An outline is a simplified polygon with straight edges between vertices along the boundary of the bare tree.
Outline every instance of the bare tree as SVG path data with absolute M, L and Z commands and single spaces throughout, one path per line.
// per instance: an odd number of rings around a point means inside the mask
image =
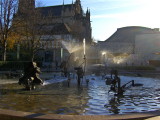
M 13 17 L 15 13 L 17 6 L 17 0 L 1 0 L 0 3 L 0 47 L 2 47 L 2 57 L 3 61 L 6 61 L 6 55 L 7 51 L 8 39 L 12 31 L 12 27 L 11 26 L 13 21 Z
M 40 48 L 44 47 L 41 43 L 42 38 L 46 32 L 47 28 L 46 27 L 48 23 L 46 19 L 41 13 L 40 9 L 36 8 L 32 8 L 28 9 L 24 9 L 22 13 L 18 13 L 16 19 L 15 25 L 17 25 L 17 33 L 21 36 L 21 40 L 20 41 L 22 46 L 25 46 L 29 55 L 31 61 L 33 61 L 35 57 L 35 55 Z M 50 39 L 50 36 L 49 36 L 45 39 Z

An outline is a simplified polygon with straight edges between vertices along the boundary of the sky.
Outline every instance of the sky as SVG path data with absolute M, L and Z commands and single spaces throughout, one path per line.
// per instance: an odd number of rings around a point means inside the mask
M 92 36 L 97 41 L 103 41 L 110 37 L 117 29 L 118 28 L 129 26 L 139 26 L 153 28 L 160 28 L 160 0 L 81 0 L 81 4 L 84 11 L 86 11 L 88 7 L 89 10 L 90 8 L 91 16 Z M 63 0 L 37 0 L 37 2 L 39 2 L 45 6 L 49 6 L 60 5 L 63 3 Z M 72 0 L 64 0 L 65 5 L 66 4 L 71 4 Z

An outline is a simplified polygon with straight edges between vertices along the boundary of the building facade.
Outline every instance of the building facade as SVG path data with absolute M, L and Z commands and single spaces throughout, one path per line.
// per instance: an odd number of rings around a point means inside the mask
M 127 65 L 132 66 L 134 65 L 139 66 L 144 65 L 148 65 L 159 62 L 159 66 L 160 64 L 160 59 L 159 55 L 160 51 L 159 47 L 160 41 L 160 33 L 159 29 L 153 29 L 145 27 L 135 26 L 130 26 L 128 27 L 118 28 L 116 32 L 109 38 L 105 41 L 100 41 L 98 44 L 99 48 L 98 48 L 100 52 L 99 53 L 100 58 L 104 58 L 103 57 L 105 54 L 105 59 L 108 64 L 113 65 L 120 65 L 125 66 Z

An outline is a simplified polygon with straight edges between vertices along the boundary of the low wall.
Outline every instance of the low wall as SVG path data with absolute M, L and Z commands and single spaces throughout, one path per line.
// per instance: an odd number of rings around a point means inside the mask
M 144 120 L 148 118 L 154 117 L 154 119 L 152 120 L 157 120 L 155 118 L 155 116 L 160 116 L 160 111 L 149 112 L 141 113 L 137 113 L 122 115 L 64 115 L 50 114 L 36 113 L 26 112 L 18 111 L 8 110 L 0 109 L 0 120 Z M 158 118 L 160 117 L 156 117 Z M 153 119 L 149 119 L 151 120 Z

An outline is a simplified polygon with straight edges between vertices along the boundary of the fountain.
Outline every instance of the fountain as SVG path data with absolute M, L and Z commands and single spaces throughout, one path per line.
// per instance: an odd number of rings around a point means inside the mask
M 39 67 L 36 66 L 38 65 L 34 62 L 29 62 L 28 65 L 27 64 L 25 71 L 24 69 L 24 73 L 23 77 L 20 78 L 18 84 L 19 82 L 19 85 L 23 84 L 24 85 L 26 90 L 34 90 L 35 89 L 35 85 L 39 85 L 44 83 L 43 82 L 39 77 L 39 73 L 41 72 Z
M 39 113 L 44 113 L 63 114 L 70 115 L 68 114 L 77 115 L 100 115 L 123 114 L 137 112 L 155 111 L 160 109 L 159 103 L 159 97 L 160 93 L 159 86 L 160 86 L 159 79 L 140 77 L 123 76 L 119 76 L 121 80 L 122 84 L 124 84 L 132 80 L 136 83 L 140 83 L 144 85 L 142 86 L 131 87 L 120 96 L 114 96 L 114 93 L 110 92 L 109 94 L 110 86 L 105 85 L 105 81 L 101 79 L 101 76 L 89 75 L 84 77 L 90 80 L 88 87 L 84 82 L 82 85 L 84 89 L 75 87 L 75 80 L 71 79 L 70 87 L 68 87 L 66 83 L 66 79 L 59 78 L 53 79 L 55 82 L 49 80 L 45 81 L 43 86 L 39 86 L 33 91 L 22 91 L 23 86 L 20 86 L 16 83 L 1 85 L 0 102 L 0 108 L 21 111 L 25 111 Z
M 83 41 L 83 47 L 84 51 L 83 49 L 84 53 L 84 59 L 83 57 L 84 61 L 84 73 L 85 75 L 86 62 L 86 42 L 84 38 Z
M 77 75 L 77 79 L 78 87 L 80 87 L 81 83 L 81 78 L 82 80 L 84 75 L 85 76 L 86 60 L 86 43 L 84 38 L 83 41 L 83 52 L 84 58 L 82 59 L 84 59 L 83 63 L 79 66 L 74 68 L 76 71 Z M 83 69 L 82 67 L 83 65 Z
M 93 74 L 89 75 L 85 74 L 86 60 L 86 51 L 85 38 L 83 44 L 83 62 L 77 67 L 75 67 L 77 73 L 71 75 L 69 80 L 70 84 L 67 83 L 68 78 L 59 76 L 55 76 L 51 73 L 47 73 L 47 77 L 50 75 L 50 78 L 45 78 L 43 77 L 46 73 L 41 73 L 39 76 L 45 80 L 42 86 L 37 86 L 36 90 L 28 91 L 22 91 L 23 87 L 18 85 L 17 83 L 13 83 L 1 84 L 0 95 L 0 108 L 13 110 L 38 113 L 66 115 L 109 115 L 122 114 L 137 113 L 155 111 L 160 109 L 160 99 L 159 101 L 160 90 L 159 88 L 160 84 L 159 79 L 152 78 L 146 77 L 125 76 L 116 74 L 116 78 L 118 79 L 116 83 L 119 89 L 118 91 L 122 89 L 127 88 L 124 93 L 116 96 L 114 91 L 109 92 L 111 88 L 110 84 L 106 86 L 106 80 L 102 79 L 101 75 L 95 75 Z M 20 79 L 20 83 L 23 84 L 22 78 L 33 77 L 30 75 L 25 75 Z M 85 79 L 90 82 L 82 82 L 82 78 L 86 78 Z M 130 84 L 135 87 L 126 87 Z M 28 70 L 26 70 L 25 74 L 28 74 Z M 77 74 L 78 79 L 74 76 Z M 113 76 L 109 78 L 113 80 Z M 24 86 L 28 89 L 28 85 Z M 116 94 L 122 93 L 120 92 L 116 92 Z M 29 89 L 33 88 L 31 85 Z M 76 84 L 81 87 L 77 87 Z
M 106 82 L 106 85 L 110 85 L 110 88 L 109 93 L 111 91 L 115 92 L 115 95 L 123 95 L 124 93 L 127 89 L 128 88 L 132 86 L 133 87 L 139 86 L 143 86 L 143 84 L 135 84 L 134 80 L 132 80 L 128 82 L 121 86 L 121 80 L 118 76 L 118 71 L 116 70 L 111 70 L 111 77 L 107 77 L 105 78 Z M 113 76 L 114 74 L 114 78 Z

